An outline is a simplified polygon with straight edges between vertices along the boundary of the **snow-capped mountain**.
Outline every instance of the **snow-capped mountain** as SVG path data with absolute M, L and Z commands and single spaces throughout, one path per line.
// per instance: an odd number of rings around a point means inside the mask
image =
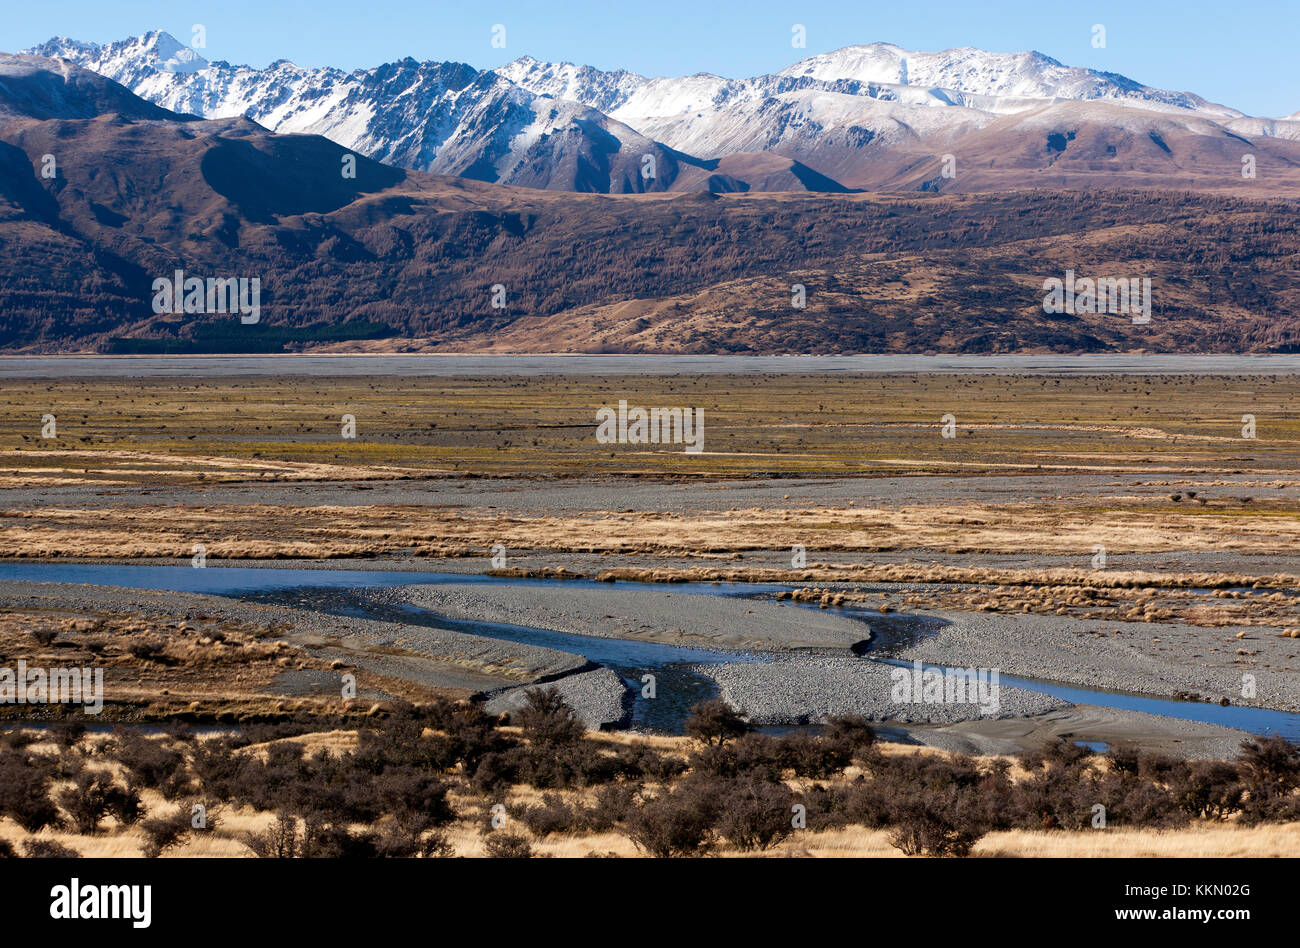
M 1041 99 L 1110 100 L 1145 108 L 1193 109 L 1227 117 L 1240 117 L 1241 112 L 1208 102 L 1190 93 L 1166 91 L 1146 86 L 1118 74 L 1066 66 L 1036 51 L 1002 54 L 967 47 L 937 52 L 909 51 L 885 42 L 849 47 L 804 60 L 777 74 L 784 77 L 809 77 L 832 83 L 848 81 L 916 87 L 959 94 L 956 104 L 973 105 L 993 111 L 1019 111 L 1030 107 L 1016 100 Z
M 811 57 L 773 75 L 734 80 L 706 74 L 680 78 L 648 78 L 621 70 L 609 72 L 566 63 L 550 64 L 525 56 L 496 71 L 529 91 L 585 103 L 675 149 L 709 158 L 737 151 L 772 151 L 793 157 L 839 179 L 859 183 L 864 155 L 900 147 L 947 146 L 962 136 L 988 126 L 999 116 L 1033 111 L 1059 101 L 1101 101 L 1151 112 L 1196 116 L 1226 122 L 1243 117 L 1240 111 L 1211 103 L 1195 95 L 1152 88 L 1116 74 L 1069 67 L 1037 52 L 1003 54 L 965 48 L 934 53 L 909 51 L 891 44 L 872 43 Z
M 583 104 L 537 95 L 495 74 L 463 64 L 402 61 L 351 73 L 332 68 L 304 69 L 282 59 L 263 69 L 207 61 L 166 33 L 157 32 L 102 46 L 58 37 L 29 51 L 33 55 L 64 59 L 119 82 L 143 98 L 170 110 L 213 118 L 245 116 L 276 132 L 319 134 L 368 157 L 405 168 L 524 186 L 585 191 L 661 190 L 672 183 L 682 158 L 632 129 Z M 655 156 L 653 179 L 640 173 L 645 155 Z
M 1149 87 L 1117 74 L 1066 66 L 1038 52 L 1000 54 L 965 47 L 936 53 L 908 51 L 887 42 L 848 47 L 803 60 L 771 76 L 732 80 L 706 74 L 680 78 L 647 78 L 622 70 L 605 72 L 586 66 L 544 63 L 525 56 L 496 71 L 517 84 L 537 93 L 577 100 L 627 122 L 646 117 L 661 118 L 723 107 L 747 100 L 807 89 L 874 98 L 911 106 L 965 106 L 997 113 L 1024 112 L 1049 99 L 1110 100 L 1142 108 L 1195 110 L 1231 119 L 1244 114 L 1184 92 L 1171 92 Z
M 1094 187 L 1113 175 L 1138 173 L 1163 178 L 1226 173 L 1239 168 L 1241 149 L 1259 139 L 1290 170 L 1300 158 L 1287 142 L 1300 141 L 1300 124 L 1293 119 L 1257 119 L 1189 93 L 1156 89 L 1117 74 L 1066 66 L 1038 52 L 1004 54 L 966 48 L 920 53 L 882 42 L 815 55 L 772 75 L 737 80 L 706 74 L 680 78 L 657 78 L 523 57 L 496 71 L 529 91 L 583 102 L 677 150 L 710 158 L 737 152 L 770 152 L 796 159 L 847 185 L 866 188 L 1002 186 L 1014 184 L 1024 170 L 1087 171 L 1079 183 Z M 986 164 L 993 174 L 965 174 L 960 182 L 936 177 L 937 156 L 962 154 L 967 172 Z M 1052 142 L 1079 142 L 1060 155 Z M 1066 178 L 1053 177 L 1054 187 L 1070 183 Z
M 951 182 L 933 180 L 933 158 L 958 151 L 998 169 L 1088 167 L 1091 183 L 1113 172 L 1170 175 L 1207 172 L 1202 152 L 1229 169 L 1229 151 L 1262 139 L 1277 143 L 1279 160 L 1293 165 L 1300 157 L 1287 150 L 1300 139 L 1298 118 L 1255 118 L 1192 94 L 1152 88 L 1117 74 L 1066 66 L 1038 52 L 1002 54 L 967 48 L 921 53 L 885 43 L 853 46 L 805 59 L 775 74 L 735 80 L 707 74 L 657 78 L 523 57 L 491 72 L 458 63 L 402 61 L 348 73 L 333 68 L 304 69 L 282 59 L 263 69 L 208 61 L 164 32 L 100 46 L 57 37 L 28 53 L 70 60 L 121 83 L 146 100 L 171 110 L 213 118 L 245 116 L 277 132 L 317 133 L 376 160 L 407 168 L 532 187 L 615 192 L 711 187 L 784 189 L 800 182 L 875 188 L 949 187 Z M 727 166 L 754 170 L 753 183 L 718 170 L 723 159 L 743 155 Z M 1090 142 L 1072 149 L 1062 164 L 1053 140 Z M 789 170 L 751 157 L 765 153 L 793 163 Z M 654 155 L 654 178 L 640 174 L 644 155 Z

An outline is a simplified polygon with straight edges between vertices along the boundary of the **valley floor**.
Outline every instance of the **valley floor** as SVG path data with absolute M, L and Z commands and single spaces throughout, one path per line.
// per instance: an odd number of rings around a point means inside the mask
M 886 669 L 860 659 L 863 643 L 888 655 L 1139 696 L 1296 715 L 1300 705 L 1300 582 L 1293 552 L 1300 535 L 1300 376 L 804 376 L 800 375 L 402 380 L 394 377 L 0 380 L 0 643 L 5 661 L 98 662 L 106 666 L 108 721 L 214 726 L 290 719 L 336 692 L 340 675 L 356 674 L 359 694 L 331 712 L 356 717 L 392 702 L 505 695 L 535 681 L 570 681 L 578 712 L 590 726 L 644 728 L 628 669 L 642 659 L 601 660 L 581 636 L 647 646 L 734 652 L 746 660 L 687 668 L 691 688 L 712 689 L 758 724 L 792 726 L 851 711 L 939 750 L 987 755 L 1031 751 L 1063 738 L 1198 758 L 1230 758 L 1248 733 L 1238 727 L 1064 701 L 1007 687 L 1003 714 L 903 713 L 886 701 Z M 997 831 L 981 839 L 977 854 L 1295 853 L 1295 829 L 1216 827 L 1106 835 Z M 705 412 L 706 450 L 596 443 L 594 411 L 622 399 L 645 405 L 696 405 Z M 74 564 L 191 566 L 219 578 L 224 568 L 298 569 L 295 588 L 258 596 L 126 578 L 57 572 Z M 894 852 L 878 831 L 835 829 L 781 845 L 816 855 Z M 344 570 L 454 574 L 432 583 L 312 582 L 311 575 Z M 602 838 L 538 842 L 557 854 L 630 845 Z M 486 633 L 473 622 L 540 631 L 537 640 Z M 88 849 L 133 845 L 129 833 L 77 842 Z M 58 438 L 42 440 L 34 421 L 49 412 L 58 418 Z M 700 596 L 711 584 L 734 584 L 752 595 Z M 341 415 L 356 418 L 357 438 L 340 437 Z M 1241 437 L 1245 413 L 1258 419 L 1254 439 Z M 956 415 L 956 438 L 944 438 L 942 416 Z M 48 627 L 54 644 L 32 645 Z

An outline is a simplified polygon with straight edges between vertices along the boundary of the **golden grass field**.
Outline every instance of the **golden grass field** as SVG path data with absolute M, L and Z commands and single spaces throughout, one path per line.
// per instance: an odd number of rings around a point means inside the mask
M 0 489 L 74 489 L 79 500 L 10 504 L 0 515 L 6 541 L 0 555 L 40 558 L 186 556 L 200 537 L 213 557 L 478 556 L 499 541 L 517 549 L 716 558 L 789 546 L 790 536 L 821 552 L 1076 553 L 1084 564 L 1097 543 L 1113 552 L 1202 551 L 1273 553 L 1293 549 L 1300 538 L 1300 503 L 1290 491 L 1300 469 L 1300 379 L 1173 376 L 1082 378 L 902 375 L 636 378 L 404 379 L 398 378 L 0 381 Z M 921 473 L 951 475 L 955 486 L 941 499 L 888 506 L 805 501 L 749 509 L 720 492 L 717 509 L 534 511 L 475 507 L 471 478 L 637 477 L 686 487 L 702 478 L 890 476 Z M 671 446 L 600 445 L 594 439 L 595 411 L 622 398 L 635 404 L 693 406 L 704 410 L 705 452 L 694 456 Z M 961 480 L 981 475 L 1062 476 L 1130 477 L 1106 492 L 983 502 Z M 458 505 L 366 503 L 366 481 L 409 481 L 414 485 L 456 477 L 468 487 Z M 218 504 L 138 499 L 130 508 L 91 498 L 101 491 L 217 485 L 240 489 L 245 500 Z M 314 503 L 294 487 L 340 483 L 357 492 L 350 502 Z M 956 415 L 957 438 L 941 438 L 941 417 Z M 56 417 L 58 438 L 41 439 L 41 418 Z M 343 415 L 356 418 L 356 440 L 341 438 Z M 1256 438 L 1241 437 L 1244 414 L 1256 417 Z
M 694 376 L 666 377 L 374 378 L 78 379 L 0 380 L 0 485 L 80 483 L 124 484 L 302 480 L 451 474 L 587 476 L 628 473 L 663 476 L 944 472 L 1137 472 L 1158 476 L 1241 472 L 1289 480 L 1300 468 L 1299 377 L 1118 376 L 1088 377 L 913 375 L 872 376 Z M 696 407 L 704 410 L 705 452 L 695 456 L 664 446 L 597 445 L 594 436 L 596 410 L 623 398 L 635 405 Z M 940 438 L 941 417 L 953 413 L 960 431 L 956 439 Z M 56 415 L 58 439 L 41 438 L 42 416 Z M 340 437 L 345 413 L 357 419 L 356 440 Z M 1256 439 L 1242 438 L 1243 414 L 1256 416 Z

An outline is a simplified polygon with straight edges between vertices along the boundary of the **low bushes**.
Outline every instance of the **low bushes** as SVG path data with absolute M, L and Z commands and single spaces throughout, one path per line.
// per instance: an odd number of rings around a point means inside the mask
M 636 804 L 625 815 L 624 832 L 639 849 L 653 856 L 662 857 L 692 856 L 707 853 L 716 843 L 715 825 L 720 814 L 720 802 L 710 794 L 708 785 L 701 781 L 691 782 L 687 781 L 671 789 L 667 789 Z
M 64 790 L 58 795 L 59 803 L 78 833 L 91 834 L 98 832 L 103 819 L 112 813 L 122 825 L 130 825 L 139 820 L 143 813 L 139 792 L 134 788 L 119 786 L 109 774 L 84 771 L 79 774 L 73 787 Z
M 0 753 L 0 815 L 10 817 L 27 833 L 35 833 L 48 826 L 57 826 L 61 819 L 59 811 L 51 797 L 50 786 L 56 762 L 50 758 L 7 749 Z
M 142 854 L 147 858 L 156 858 L 165 851 L 180 845 L 192 826 L 190 809 L 180 805 L 176 810 L 169 814 L 144 820 L 139 824 L 147 839 Z
M 614 744 L 588 739 L 555 689 L 537 689 L 513 718 L 520 731 L 507 730 L 480 706 L 442 702 L 424 708 L 400 707 L 358 732 L 354 750 L 311 750 L 290 738 L 309 727 L 301 722 L 202 739 L 182 729 L 157 738 L 120 728 L 109 742 L 85 744 L 76 730 L 51 732 L 57 753 L 33 752 L 30 734 L 0 734 L 0 813 L 31 835 L 51 827 L 99 834 L 110 817 L 120 826 L 137 825 L 150 857 L 178 848 L 191 837 L 191 800 L 211 808 L 223 802 L 278 814 L 271 825 L 242 839 L 256 855 L 286 858 L 358 858 L 452 855 L 446 828 L 458 819 L 456 799 L 471 797 L 471 812 L 486 811 L 522 783 L 543 792 L 526 804 L 508 804 L 515 826 L 486 834 L 485 847 L 496 858 L 530 856 L 533 838 L 621 832 L 643 853 L 668 857 L 706 855 L 722 845 L 744 852 L 766 851 L 805 827 L 812 832 L 855 825 L 885 831 L 891 843 L 908 855 L 963 856 L 989 832 L 1014 829 L 1088 831 L 1096 827 L 1177 827 L 1195 821 L 1260 823 L 1300 819 L 1300 748 L 1277 737 L 1251 739 L 1236 762 L 1185 761 L 1118 747 L 1103 757 L 1063 740 L 1014 761 L 973 759 L 962 755 L 891 753 L 878 746 L 871 726 L 860 718 L 833 718 L 820 733 L 760 734 L 719 701 L 698 704 L 686 727 L 698 742 L 688 757 L 642 743 Z M 146 814 L 140 797 L 143 789 L 157 790 L 176 807 Z

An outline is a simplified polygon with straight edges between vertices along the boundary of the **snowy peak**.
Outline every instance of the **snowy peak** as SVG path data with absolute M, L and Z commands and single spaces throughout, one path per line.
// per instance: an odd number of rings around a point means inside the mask
M 193 49 L 183 45 L 168 33 L 160 31 L 155 31 L 140 38 L 146 41 L 148 54 L 152 59 L 155 67 L 161 71 L 172 73 L 190 73 L 199 71 L 208 65 L 207 61 Z
M 909 51 L 892 44 L 878 43 L 848 47 L 806 59 L 780 72 L 781 76 L 814 78 L 829 84 L 846 80 L 948 90 L 974 96 L 1024 99 L 1129 100 L 1137 104 L 1175 107 L 1215 113 L 1228 117 L 1241 117 L 1240 112 L 1211 104 L 1197 96 L 1152 88 L 1117 74 L 1061 65 L 1057 60 L 1038 52 L 994 53 L 969 47 L 933 52 Z
M 528 55 L 495 70 L 498 75 L 536 94 L 577 101 L 605 113 L 611 113 L 620 108 L 648 82 L 644 77 L 624 70 L 604 71 L 588 66 L 581 66 L 565 62 L 556 64 L 541 62 Z
M 26 52 L 33 55 L 67 59 L 105 75 L 115 72 L 138 72 L 144 70 L 179 74 L 194 73 L 205 68 L 210 64 L 193 49 L 180 43 L 176 38 L 164 31 L 151 31 L 140 36 L 104 45 L 80 42 L 62 37 L 57 37 Z

